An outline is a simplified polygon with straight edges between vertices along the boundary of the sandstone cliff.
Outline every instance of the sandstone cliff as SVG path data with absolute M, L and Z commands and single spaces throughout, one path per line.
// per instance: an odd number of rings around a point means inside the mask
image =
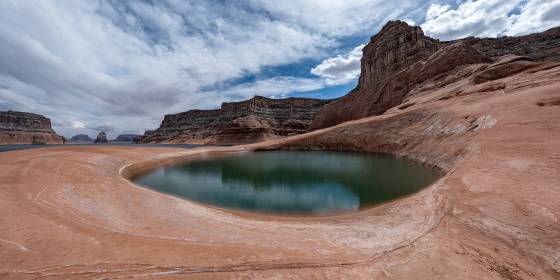
M 210 110 L 192 110 L 182 113 L 165 116 L 159 128 L 152 131 L 146 131 L 142 139 L 142 143 L 194 143 L 217 144 L 230 144 L 249 143 L 282 136 L 287 136 L 302 133 L 308 130 L 310 124 L 321 107 L 330 102 L 329 100 L 322 100 L 302 98 L 272 99 L 255 95 L 252 99 L 240 102 L 223 103 L 220 109 Z
M 363 49 L 363 56 L 361 62 L 361 73 L 357 87 L 346 95 L 324 107 L 319 113 L 311 125 L 310 130 L 332 126 L 347 121 L 380 114 L 390 108 L 406 103 L 406 99 L 418 92 L 431 88 L 441 87 L 472 74 L 478 70 L 467 65 L 478 65 L 483 68 L 489 63 L 499 60 L 508 55 L 516 61 L 508 61 L 491 75 L 500 75 L 497 71 L 501 71 L 504 77 L 532 66 L 531 61 L 560 60 L 560 28 L 556 28 L 540 33 L 517 37 L 485 38 L 468 38 L 447 42 L 442 42 L 425 36 L 420 27 L 413 27 L 401 21 L 390 21 L 370 41 Z
M 50 119 L 47 118 L 41 115 L 31 113 L 12 111 L 0 111 L 0 144 L 64 144 L 64 137 L 59 135 L 52 129 Z

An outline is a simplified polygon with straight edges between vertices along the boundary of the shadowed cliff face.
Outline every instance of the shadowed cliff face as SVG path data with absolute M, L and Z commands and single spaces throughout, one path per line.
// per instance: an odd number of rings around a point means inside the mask
M 52 129 L 50 119 L 47 118 L 41 115 L 23 112 L 11 111 L 0 112 L 0 144 L 60 144 L 64 143 L 64 138 L 58 134 Z
M 234 144 L 255 142 L 271 138 L 299 134 L 308 130 L 310 124 L 321 107 L 330 102 L 330 100 L 322 100 L 302 98 L 273 99 L 257 96 L 249 100 L 240 102 L 223 103 L 221 109 L 211 110 L 194 110 L 172 115 L 166 115 L 158 129 L 151 131 L 147 131 L 142 139 L 142 143 L 195 143 L 218 144 Z
M 525 56 L 527 60 L 560 60 L 560 28 L 556 28 L 540 33 L 517 37 L 487 38 L 468 38 L 447 42 L 442 42 L 425 36 L 420 27 L 412 27 L 402 21 L 389 21 L 378 34 L 372 37 L 370 41 L 363 49 L 363 56 L 361 62 L 361 73 L 357 87 L 342 98 L 331 103 L 323 108 L 312 123 L 311 130 L 328 127 L 344 122 L 369 116 L 381 114 L 388 109 L 402 104 L 410 95 L 423 90 L 427 87 L 440 87 L 461 78 L 471 75 L 472 71 L 449 73 L 466 65 L 491 63 L 507 55 Z

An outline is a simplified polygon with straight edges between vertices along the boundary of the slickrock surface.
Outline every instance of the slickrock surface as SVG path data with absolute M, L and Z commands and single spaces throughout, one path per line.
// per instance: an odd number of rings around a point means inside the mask
M 402 104 L 382 114 L 291 137 L 242 146 L 186 150 L 166 148 L 91 146 L 42 148 L 0 153 L 0 213 L 10 213 L 0 215 L 0 279 L 221 279 L 266 278 L 287 279 L 560 279 L 560 113 L 560 66 L 552 63 L 531 62 L 529 67 L 504 77 L 502 71 L 484 72 L 524 60 L 513 56 L 491 64 L 479 63 L 457 68 L 406 97 Z M 281 217 L 242 213 L 215 208 L 161 194 L 135 185 L 125 178 L 162 164 L 199 157 L 277 148 L 282 149 L 325 149 L 343 151 L 384 152 L 415 160 L 447 172 L 441 180 L 414 195 L 353 214 L 325 217 Z
M 50 119 L 47 118 L 41 115 L 24 112 L 10 111 L 0 111 L 0 144 L 4 145 L 17 144 L 61 144 L 64 142 L 64 138 L 58 134 L 52 129 Z
M 108 140 L 105 132 L 101 131 L 103 132 L 99 132 L 95 139 L 94 143 L 108 143 Z
M 467 38 L 449 42 L 441 42 L 425 36 L 420 27 L 413 27 L 401 21 L 389 21 L 378 34 L 372 37 L 370 41 L 363 49 L 363 55 L 361 63 L 361 73 L 358 86 L 345 96 L 330 103 L 321 110 L 313 122 L 311 129 L 317 129 L 331 126 L 347 121 L 380 114 L 393 107 L 402 104 L 404 100 L 415 92 L 425 90 L 425 86 L 434 86 L 434 80 L 440 80 L 440 76 L 453 69 L 479 63 L 488 63 L 499 60 L 508 55 L 513 56 L 523 56 L 526 61 L 560 61 L 560 26 L 541 33 L 517 37 L 485 38 Z M 443 83 L 452 82 L 456 77 L 446 74 L 449 79 Z M 459 77 L 463 77 L 471 73 L 462 73 Z M 520 66 L 511 64 L 506 67 L 515 67 Z M 440 81 L 436 86 L 443 86 Z
M 211 110 L 194 110 L 172 115 L 166 115 L 158 129 L 146 132 L 142 140 L 143 143 L 166 143 L 217 144 L 232 144 L 249 143 L 304 133 L 308 128 L 320 108 L 331 101 L 303 98 L 272 99 L 256 96 L 250 100 L 239 102 L 223 103 L 221 109 Z

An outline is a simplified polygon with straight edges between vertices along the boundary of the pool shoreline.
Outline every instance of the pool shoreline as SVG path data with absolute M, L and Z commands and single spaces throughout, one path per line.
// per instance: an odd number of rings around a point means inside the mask
M 0 154 L 0 209 L 3 228 L 0 232 L 0 277 L 11 279 L 88 277 L 92 278 L 159 277 L 175 278 L 190 277 L 213 279 L 241 277 L 256 278 L 366 278 L 431 279 L 443 271 L 448 278 L 503 279 L 495 269 L 523 279 L 555 279 L 560 273 L 558 228 L 554 226 L 560 214 L 558 182 L 560 135 L 551 116 L 556 108 L 541 108 L 531 102 L 548 95 L 528 88 L 499 97 L 490 110 L 485 104 L 493 101 L 491 96 L 473 96 L 471 105 L 453 107 L 432 103 L 387 112 L 383 115 L 350 122 L 298 136 L 241 146 L 183 149 L 164 147 L 73 146 L 21 150 Z M 267 216 L 217 209 L 159 193 L 133 184 L 127 178 L 151 168 L 200 156 L 283 149 L 290 150 L 332 150 L 346 152 L 386 153 L 447 171 L 445 175 L 429 187 L 409 196 L 362 211 L 336 216 L 306 218 Z M 459 129 L 475 120 L 497 119 L 490 125 L 479 125 L 480 129 Z M 530 111 L 534 122 L 524 121 L 518 110 Z M 477 99 L 485 99 L 480 108 L 474 105 Z

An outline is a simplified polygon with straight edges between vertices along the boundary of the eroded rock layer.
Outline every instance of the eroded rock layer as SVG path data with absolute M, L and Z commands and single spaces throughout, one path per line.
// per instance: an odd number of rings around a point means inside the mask
M 476 38 L 472 37 L 461 39 L 470 45 L 479 50 L 488 56 L 495 58 L 510 54 L 527 57 L 533 60 L 547 60 L 560 61 L 560 27 L 555 27 L 543 32 L 523 36 L 513 37 L 487 38 Z
M 212 110 L 192 110 L 178 114 L 166 115 L 158 129 L 151 131 L 147 131 L 142 139 L 142 143 L 195 143 L 218 144 L 229 144 L 250 143 L 277 137 L 299 134 L 307 131 L 313 119 L 321 107 L 330 102 L 329 100 L 322 100 L 302 98 L 272 99 L 256 96 L 250 100 L 239 102 L 223 103 L 220 109 Z
M 51 120 L 41 115 L 26 112 L 8 111 L 0 111 L 0 144 L 64 144 L 64 137 L 59 135 L 51 128 Z
M 442 42 L 425 36 L 419 27 L 413 27 L 401 21 L 392 21 L 387 23 L 377 35 L 373 36 L 368 44 L 363 49 L 363 56 L 361 62 L 361 73 L 358 86 L 345 96 L 324 107 L 313 122 L 311 129 L 324 128 L 348 121 L 382 113 L 388 109 L 405 103 L 406 99 L 416 92 L 422 91 L 427 88 L 440 87 L 470 75 L 475 70 L 466 66 L 470 65 L 483 65 L 502 59 L 506 56 L 517 61 L 508 61 L 507 66 L 499 66 L 485 75 L 504 77 L 522 71 L 534 61 L 560 61 L 560 28 L 556 28 L 540 33 L 517 37 L 485 38 L 468 38 L 447 42 Z M 480 81 L 487 78 L 481 73 Z M 467 67 L 467 71 L 457 71 Z

